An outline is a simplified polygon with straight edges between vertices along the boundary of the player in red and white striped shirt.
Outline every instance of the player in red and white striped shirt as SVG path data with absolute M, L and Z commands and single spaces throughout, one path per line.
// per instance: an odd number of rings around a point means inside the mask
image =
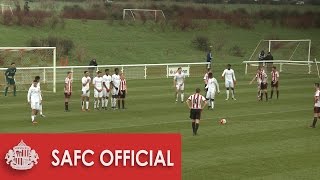
M 272 76 L 271 83 L 271 94 L 270 99 L 272 99 L 274 90 L 275 87 L 277 95 L 277 100 L 279 97 L 279 88 L 278 90 L 279 82 L 279 72 L 277 71 L 275 66 L 272 67 L 271 76 Z
M 206 89 L 207 85 L 209 79 L 208 74 L 211 73 L 211 68 L 208 68 L 206 73 L 203 78 L 204 84 L 205 82 L 204 88 L 205 86 L 205 93 L 206 95 L 208 90 L 207 87 Z M 209 100 L 208 107 L 209 109 L 211 106 L 211 100 Z
M 65 96 L 64 100 L 65 98 L 65 112 L 69 112 L 69 105 L 68 107 L 69 100 L 71 96 L 72 92 L 72 72 L 68 72 L 67 75 L 67 77 L 65 79 L 64 94 Z
M 201 116 L 201 112 L 204 107 L 206 106 L 207 102 L 206 103 L 206 98 L 200 94 L 200 88 L 197 88 L 196 91 L 196 93 L 190 96 L 187 100 L 187 104 L 190 110 L 190 118 L 192 121 L 192 123 L 193 135 L 197 135 L 197 133 L 199 126 Z
M 120 76 L 120 80 L 119 95 L 120 95 L 119 98 L 118 109 L 120 109 L 120 100 L 122 103 L 122 109 L 125 109 L 125 99 L 127 92 L 127 85 L 125 77 L 123 73 L 121 73 Z

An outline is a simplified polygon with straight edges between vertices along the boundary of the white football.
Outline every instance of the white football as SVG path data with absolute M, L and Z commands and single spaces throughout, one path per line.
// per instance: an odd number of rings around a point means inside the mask
M 226 119 L 221 119 L 220 121 L 220 125 L 221 124 L 223 125 L 227 123 Z

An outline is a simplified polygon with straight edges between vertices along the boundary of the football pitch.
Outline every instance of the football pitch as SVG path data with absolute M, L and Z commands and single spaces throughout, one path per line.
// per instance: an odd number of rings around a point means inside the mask
M 182 137 L 182 176 L 184 180 L 241 179 L 319 179 L 320 175 L 320 140 L 320 126 L 314 130 L 308 128 L 313 118 L 313 96 L 314 92 L 313 83 L 319 81 L 315 75 L 280 74 L 280 99 L 276 101 L 275 97 L 267 102 L 257 102 L 256 97 L 256 84 L 249 85 L 252 76 L 237 75 L 238 82 L 236 88 L 236 101 L 225 101 L 225 95 L 224 83 L 219 76 L 220 72 L 215 74 L 220 86 L 221 93 L 216 96 L 215 111 L 204 109 L 198 136 L 192 136 L 191 123 L 189 119 L 189 111 L 185 103 L 175 103 L 172 79 L 138 80 L 128 80 L 128 94 L 126 102 L 127 110 L 106 110 L 96 111 L 92 110 L 93 103 L 91 98 L 91 112 L 80 112 L 80 82 L 73 82 L 74 90 L 70 105 L 71 112 L 64 112 L 62 85 L 60 83 L 57 93 L 44 93 L 44 114 L 48 117 L 44 118 L 37 117 L 38 125 L 32 125 L 30 117 L 30 111 L 25 92 L 18 92 L 18 97 L 8 97 L 0 96 L 1 103 L 0 132 L 5 133 L 88 133 L 180 133 Z M 185 92 L 186 98 L 194 92 L 196 87 L 203 87 L 202 77 L 186 79 Z M 222 118 L 227 118 L 227 125 L 221 125 L 217 122 Z

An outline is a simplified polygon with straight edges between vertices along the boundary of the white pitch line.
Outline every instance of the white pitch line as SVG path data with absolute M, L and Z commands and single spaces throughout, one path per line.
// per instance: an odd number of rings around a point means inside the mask
M 91 131 L 105 130 L 118 129 L 125 128 L 140 127 L 156 125 L 162 125 L 178 123 L 183 122 L 187 122 L 191 120 L 189 118 L 188 120 L 184 120 L 165 122 L 153 123 L 138 125 L 133 125 L 117 127 L 103 128 L 87 129 L 83 130 L 67 131 L 63 131 L 58 133 L 73 133 Z M 264 115 L 271 114 L 276 113 L 274 114 L 281 113 L 288 113 L 293 112 L 310 110 L 309 108 L 307 109 L 299 109 L 287 111 L 278 111 L 272 112 L 258 113 L 246 114 L 230 116 L 220 117 L 216 117 L 217 119 L 222 118 L 227 118 L 242 117 L 249 116 Z M 207 118 L 205 119 L 201 119 L 201 121 L 211 120 L 213 118 Z

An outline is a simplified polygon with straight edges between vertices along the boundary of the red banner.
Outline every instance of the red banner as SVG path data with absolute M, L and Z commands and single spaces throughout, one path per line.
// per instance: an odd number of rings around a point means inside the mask
M 96 180 L 100 179 L 113 180 L 144 180 L 148 179 L 157 180 L 181 180 L 181 136 L 177 134 L 0 134 L 1 143 L 0 150 L 0 179 L 5 180 L 12 180 L 16 179 L 27 180 L 35 180 L 39 179 L 52 180 L 63 180 L 67 179 L 78 180 L 85 179 Z

